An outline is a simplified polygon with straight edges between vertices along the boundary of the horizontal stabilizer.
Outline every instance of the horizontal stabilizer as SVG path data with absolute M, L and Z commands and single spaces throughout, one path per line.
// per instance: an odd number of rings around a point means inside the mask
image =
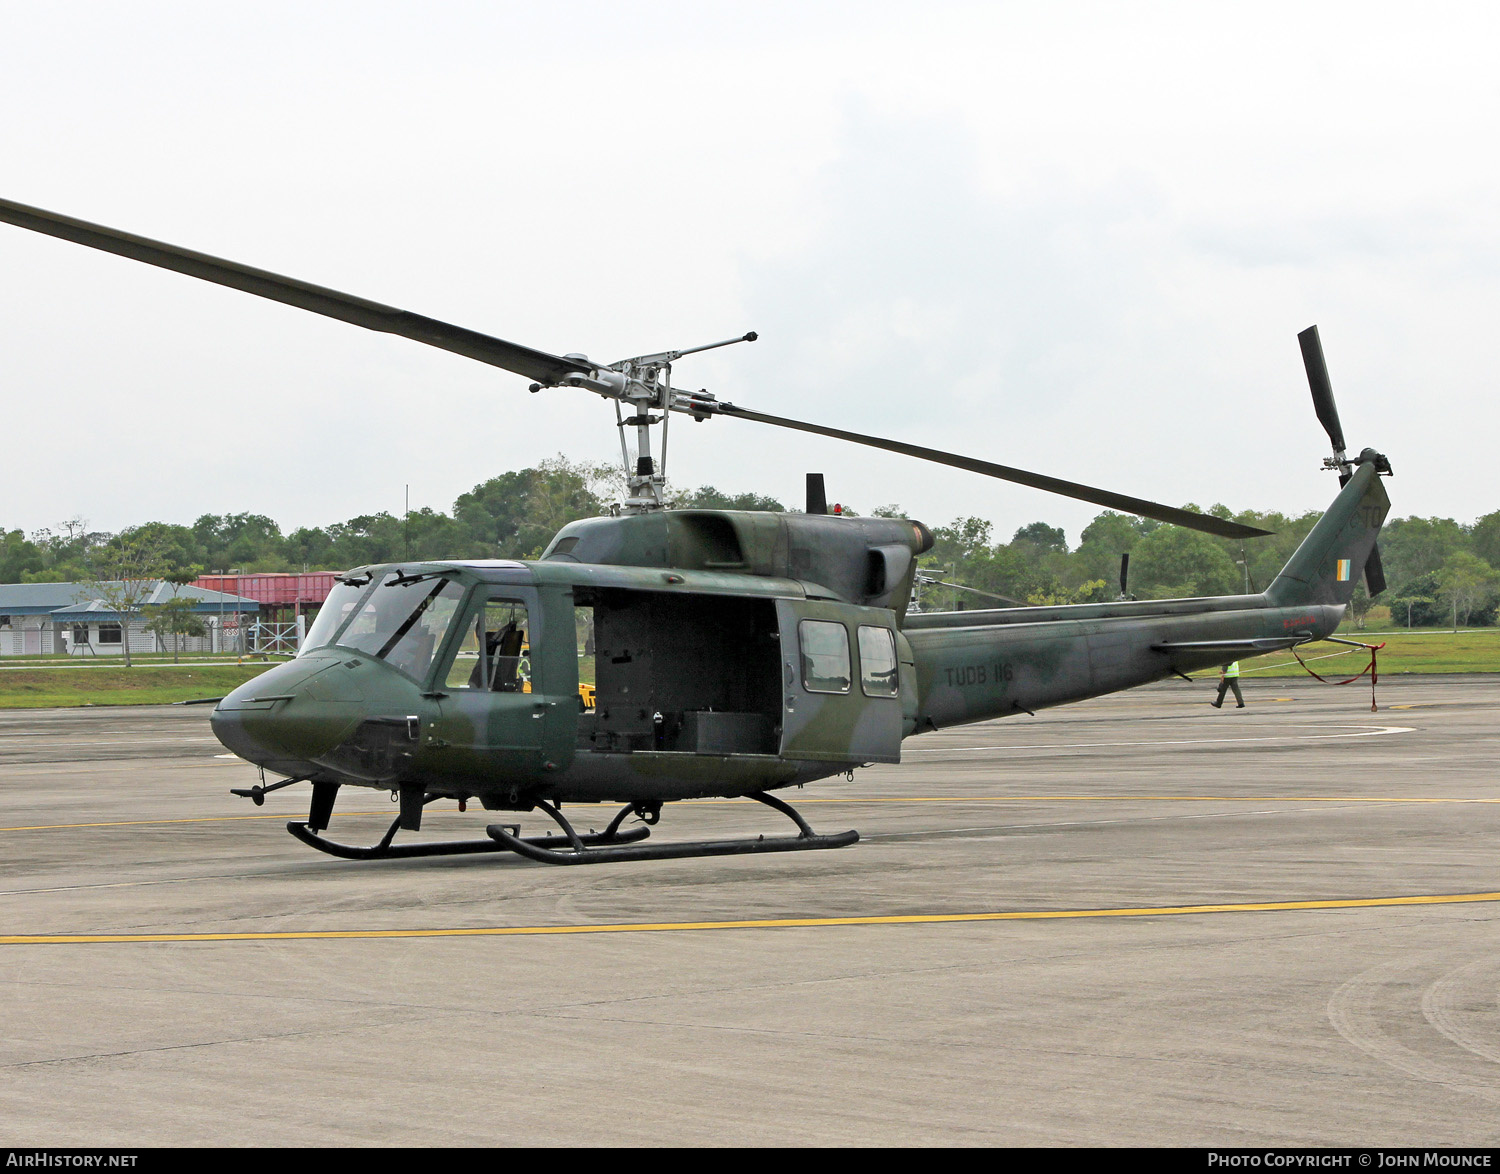
M 1311 641 L 1311 636 L 1292 635 L 1283 637 L 1158 643 L 1151 646 L 1154 651 L 1169 653 L 1211 653 L 1220 652 L 1247 655 L 1281 650 Z

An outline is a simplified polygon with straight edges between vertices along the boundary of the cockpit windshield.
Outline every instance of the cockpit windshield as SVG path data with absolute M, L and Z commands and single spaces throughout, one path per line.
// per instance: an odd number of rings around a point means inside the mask
M 341 579 L 330 592 L 309 629 L 303 642 L 299 655 L 304 655 L 311 651 L 328 645 L 356 608 L 362 596 L 372 589 L 372 581 L 368 575 L 361 580 Z
M 382 576 L 378 586 L 340 586 L 331 592 L 306 643 L 311 648 L 316 636 L 323 644 L 334 643 L 378 657 L 415 678 L 423 678 L 456 613 L 466 589 L 445 576 L 407 577 L 393 571 Z M 323 628 L 324 617 L 334 617 L 328 629 Z

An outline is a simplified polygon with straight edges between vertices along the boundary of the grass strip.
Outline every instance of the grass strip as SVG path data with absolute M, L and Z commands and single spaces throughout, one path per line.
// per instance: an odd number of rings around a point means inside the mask
M 152 667 L 148 666 L 96 668 L 83 672 L 67 668 L 25 669 L 0 673 L 0 708 L 38 708 L 158 704 L 221 696 L 272 667 L 260 662 L 219 666 Z
M 1457 633 L 1440 631 L 1363 631 L 1341 628 L 1338 637 L 1374 645 L 1385 644 L 1378 654 L 1378 668 L 1382 677 L 1398 674 L 1500 673 L 1500 629 L 1493 628 L 1461 630 Z M 1336 679 L 1352 676 L 1370 663 L 1367 650 L 1322 641 L 1298 648 L 1299 655 L 1320 675 Z M 1306 671 L 1284 650 L 1241 660 L 1241 672 L 1250 679 L 1294 677 L 1307 677 Z M 1198 678 L 1217 677 L 1217 669 L 1192 675 Z

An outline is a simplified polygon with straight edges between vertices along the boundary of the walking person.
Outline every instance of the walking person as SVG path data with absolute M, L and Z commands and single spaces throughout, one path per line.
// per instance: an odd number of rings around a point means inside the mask
M 1237 702 L 1237 708 L 1244 708 L 1245 706 L 1239 683 L 1240 669 L 1237 661 L 1221 668 L 1218 694 L 1216 700 L 1210 703 L 1215 708 L 1221 708 L 1226 692 L 1232 689 Z

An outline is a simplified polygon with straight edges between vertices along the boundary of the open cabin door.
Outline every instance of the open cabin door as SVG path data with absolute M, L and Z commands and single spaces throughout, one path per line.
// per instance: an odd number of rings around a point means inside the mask
M 703 593 L 579 587 L 573 591 L 578 672 L 587 689 L 577 722 L 579 750 L 601 753 L 672 753 L 719 757 L 776 755 L 780 713 L 780 649 L 774 599 Z
M 785 758 L 856 763 L 900 761 L 902 714 L 893 614 L 889 611 L 821 601 L 777 600 L 782 657 L 782 728 L 780 753 Z

